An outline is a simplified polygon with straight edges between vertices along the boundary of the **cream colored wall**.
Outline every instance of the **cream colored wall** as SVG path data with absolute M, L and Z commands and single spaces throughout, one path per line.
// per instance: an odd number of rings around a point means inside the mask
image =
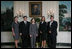
M 49 18 L 47 18 L 47 11 L 51 9 L 53 9 L 55 12 L 54 11 L 55 19 L 56 20 L 58 21 L 58 16 L 59 18 L 58 12 L 59 14 L 58 9 L 59 9 L 58 5 L 58 1 L 42 1 L 42 16 L 45 16 L 47 22 L 48 20 L 49 22 Z M 19 1 L 14 1 L 14 16 L 18 15 L 16 13 L 16 12 L 21 9 L 21 10 L 25 12 L 26 13 L 22 15 L 27 15 L 27 16 L 29 19 L 27 20 L 30 20 L 29 14 L 29 1 Z M 30 1 L 30 2 L 34 2 L 32 1 Z M 38 2 L 40 2 L 39 0 Z M 36 2 L 36 1 L 35 0 L 35 2 Z

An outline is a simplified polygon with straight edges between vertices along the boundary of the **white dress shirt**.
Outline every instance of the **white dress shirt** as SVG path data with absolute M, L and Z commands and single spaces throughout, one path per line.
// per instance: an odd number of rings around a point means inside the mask
M 41 23 L 42 25 L 44 21 L 42 21 Z
M 53 22 L 54 21 L 50 21 L 50 28 L 51 26 Z
M 28 21 L 24 21 L 25 25 L 27 22 Z

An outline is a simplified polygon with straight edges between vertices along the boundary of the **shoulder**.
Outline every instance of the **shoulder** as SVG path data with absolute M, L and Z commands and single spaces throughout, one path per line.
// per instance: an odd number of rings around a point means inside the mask
M 58 22 L 54 20 L 54 23 L 56 23 Z
M 45 21 L 44 23 L 46 23 Z
M 13 21 L 12 23 L 12 27 L 14 27 L 15 23 Z
M 30 25 L 32 25 L 31 22 Z
M 45 24 L 46 24 L 46 22 L 42 23 Z
M 37 25 L 37 23 L 34 24 Z
M 21 22 L 19 23 L 21 23 L 25 22 L 23 21 Z
M 51 21 L 47 22 L 50 23 L 50 22 Z
M 31 23 L 29 22 L 27 21 L 27 23 Z
M 33 26 L 30 22 L 30 26 L 32 27 Z
M 19 23 L 21 24 L 25 22 L 23 22 L 23 21 Z
M 30 25 L 30 22 L 27 21 L 27 24 Z

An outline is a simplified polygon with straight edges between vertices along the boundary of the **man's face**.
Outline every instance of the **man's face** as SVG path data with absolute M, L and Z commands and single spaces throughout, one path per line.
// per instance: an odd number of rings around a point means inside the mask
M 52 22 L 54 19 L 53 17 L 50 18 Z
M 24 21 L 27 21 L 27 17 L 26 18 L 25 16 Z

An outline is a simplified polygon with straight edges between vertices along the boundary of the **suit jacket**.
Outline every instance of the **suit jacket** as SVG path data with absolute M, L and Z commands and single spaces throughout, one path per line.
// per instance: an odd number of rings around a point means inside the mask
M 42 32 L 46 33 L 47 28 L 46 23 L 47 22 L 43 22 L 43 25 L 42 22 L 40 22 L 39 27 L 39 31 L 43 31 Z
M 34 35 L 35 33 L 35 35 L 39 33 L 38 32 L 37 24 L 30 24 L 30 28 L 29 29 L 30 35 Z
M 56 36 L 57 34 L 57 27 L 58 25 L 56 21 L 52 21 L 54 22 L 51 24 L 51 28 L 50 26 L 50 22 L 48 22 L 47 28 L 48 34 L 50 34 L 49 31 L 51 31 L 51 35 Z
M 19 28 L 19 32 L 22 33 L 23 36 L 25 36 L 29 35 L 29 29 L 30 23 L 27 21 L 26 25 L 23 20 L 21 23 L 20 21 Z

